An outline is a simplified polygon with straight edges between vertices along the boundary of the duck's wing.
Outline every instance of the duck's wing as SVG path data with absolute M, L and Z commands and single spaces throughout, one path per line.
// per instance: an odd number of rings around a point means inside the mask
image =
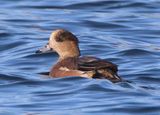
M 78 63 L 78 67 L 79 67 L 78 69 L 82 71 L 95 71 L 95 75 L 94 73 L 93 78 L 106 79 L 108 79 L 113 82 L 118 82 L 123 80 L 118 76 L 117 71 L 118 71 L 117 67 L 118 66 L 108 61 L 101 59 L 93 57 L 88 57 L 88 56 L 86 57 L 80 57 Z
M 94 57 L 86 56 L 84 57 L 80 57 L 78 62 L 78 66 L 80 70 L 85 71 L 99 70 L 102 69 L 109 69 L 113 71 L 113 72 L 117 72 L 118 71 L 117 67 L 118 66 L 108 61 Z

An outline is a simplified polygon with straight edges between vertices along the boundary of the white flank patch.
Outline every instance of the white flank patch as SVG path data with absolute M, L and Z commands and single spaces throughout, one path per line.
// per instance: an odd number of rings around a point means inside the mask
M 66 67 L 60 67 L 59 70 L 67 71 L 71 71 Z

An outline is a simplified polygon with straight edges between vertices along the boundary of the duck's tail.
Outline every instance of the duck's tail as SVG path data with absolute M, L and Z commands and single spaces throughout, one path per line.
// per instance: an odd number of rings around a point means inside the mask
M 113 83 L 122 81 L 121 77 L 118 77 L 120 76 L 116 73 L 118 72 L 115 72 L 110 69 L 101 69 L 97 71 L 99 72 L 98 73 L 102 76 L 104 77 L 102 78 L 105 78 L 113 82 Z

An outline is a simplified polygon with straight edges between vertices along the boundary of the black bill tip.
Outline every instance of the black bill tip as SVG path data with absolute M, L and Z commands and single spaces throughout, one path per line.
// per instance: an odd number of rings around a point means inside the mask
M 42 51 L 38 50 L 34 52 L 37 54 L 42 53 Z

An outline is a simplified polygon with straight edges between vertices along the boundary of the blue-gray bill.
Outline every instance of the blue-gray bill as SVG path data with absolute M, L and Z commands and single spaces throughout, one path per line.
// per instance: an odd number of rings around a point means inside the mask
M 41 48 L 34 53 L 45 53 L 56 52 L 51 48 L 50 48 L 48 44 L 46 45 L 42 48 Z

